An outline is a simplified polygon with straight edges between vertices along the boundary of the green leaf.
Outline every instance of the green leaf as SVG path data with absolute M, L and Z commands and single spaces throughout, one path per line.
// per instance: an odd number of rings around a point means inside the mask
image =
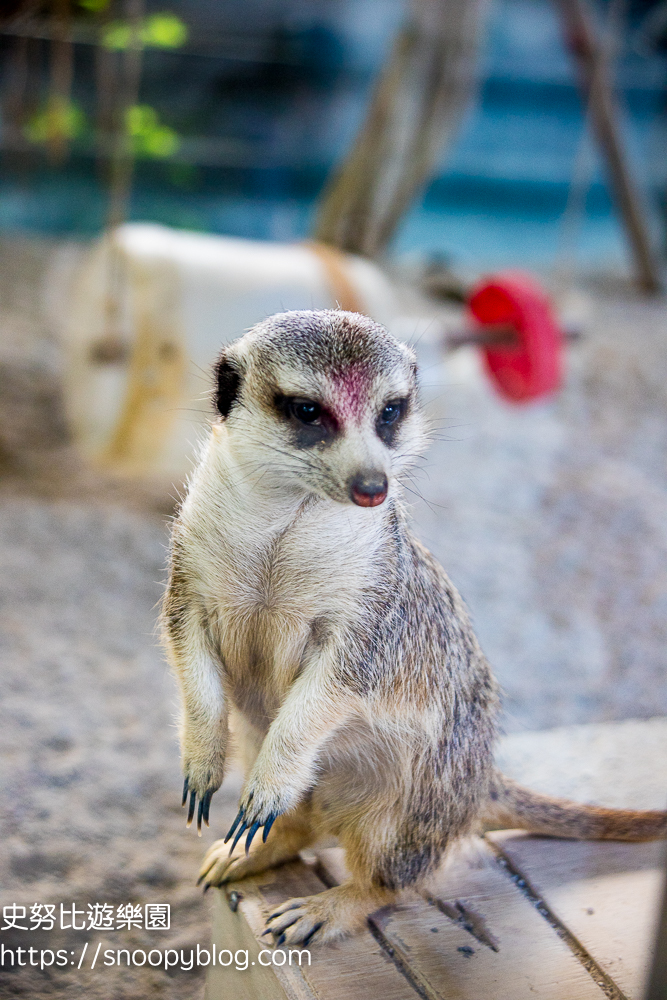
M 133 46 L 172 49 L 180 47 L 188 40 L 188 26 L 176 16 L 170 13 L 152 14 L 144 19 L 137 33 L 128 21 L 113 21 L 102 30 L 101 43 L 104 47 L 114 50 L 123 50 Z M 80 0 L 87 3 L 99 3 L 101 0 Z
M 156 110 L 148 105 L 134 105 L 126 110 L 126 129 L 132 143 L 132 147 L 135 155 L 151 158 L 162 159 L 172 156 L 177 150 L 180 144 L 180 139 L 177 133 L 168 126 L 160 123 Z
M 136 105 L 129 107 L 126 111 L 126 124 L 128 133 L 134 137 L 140 137 L 149 133 L 157 127 L 158 123 L 158 117 L 155 109 L 147 105 Z
M 54 140 L 72 140 L 79 136 L 85 127 L 86 119 L 82 110 L 74 104 L 60 97 L 54 96 L 47 105 L 38 111 L 28 120 L 23 130 L 25 137 L 31 142 L 38 144 L 45 144 Z
M 178 48 L 186 42 L 188 37 L 188 29 L 185 23 L 176 16 L 170 13 L 153 14 L 146 19 L 142 31 L 142 37 L 145 45 L 162 48 Z
M 104 27 L 101 36 L 101 44 L 106 48 L 113 50 L 124 50 L 130 47 L 135 38 L 135 34 L 132 28 L 128 23 L 118 21 L 112 22 Z M 136 39 L 136 42 L 140 43 L 140 39 Z
M 167 126 L 160 126 L 143 138 L 143 150 L 144 154 L 150 157 L 162 159 L 172 156 L 177 150 L 180 144 L 180 141 L 175 131 Z

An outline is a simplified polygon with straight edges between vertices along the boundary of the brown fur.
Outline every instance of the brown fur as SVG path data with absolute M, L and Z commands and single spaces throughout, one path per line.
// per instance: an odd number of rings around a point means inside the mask
M 549 797 L 524 788 L 498 771 L 492 781 L 489 797 L 481 816 L 482 822 L 489 827 L 518 828 L 534 833 L 572 839 L 632 841 L 636 842 L 667 838 L 667 813 L 662 811 L 643 811 L 615 809 L 580 804 L 568 800 Z

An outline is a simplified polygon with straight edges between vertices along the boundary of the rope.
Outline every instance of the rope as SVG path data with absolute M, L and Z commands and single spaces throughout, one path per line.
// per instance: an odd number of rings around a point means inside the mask
M 304 244 L 318 259 L 322 265 L 334 300 L 341 310 L 352 312 L 365 314 L 366 310 L 350 277 L 347 255 L 338 249 L 320 242 L 308 240 Z

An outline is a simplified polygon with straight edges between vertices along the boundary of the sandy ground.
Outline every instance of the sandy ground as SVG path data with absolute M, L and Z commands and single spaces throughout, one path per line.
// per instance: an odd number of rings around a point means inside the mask
M 74 949 L 76 961 L 86 940 L 112 948 L 189 947 L 209 940 L 207 904 L 193 884 L 203 844 L 185 825 L 179 802 L 179 767 L 174 728 L 175 690 L 154 638 L 155 607 L 164 574 L 164 519 L 93 501 L 53 500 L 15 495 L 0 498 L 0 603 L 2 607 L 3 721 L 0 733 L 3 761 L 0 801 L 3 835 L 0 857 L 1 904 L 21 904 L 74 902 L 85 912 L 89 902 L 118 905 L 167 902 L 172 906 L 170 932 L 59 933 L 8 931 L 0 935 L 4 945 Z M 44 974 L 28 969 L 5 973 L 2 996 L 199 997 L 202 975 L 186 971 L 171 979 L 159 971 L 101 969 L 86 976 L 71 967 Z M 216 802 L 215 821 L 220 830 L 225 809 Z
M 473 355 L 460 352 L 444 365 L 431 348 L 423 348 L 425 395 L 430 396 L 437 437 L 415 486 L 429 503 L 413 498 L 417 531 L 443 564 L 471 607 L 479 638 L 505 689 L 505 725 L 508 731 L 667 714 L 665 667 L 667 620 L 667 316 L 664 299 L 648 302 L 597 287 L 584 297 L 588 313 L 583 341 L 569 348 L 566 386 L 556 400 L 527 408 L 509 408 L 492 396 Z
M 208 906 L 193 884 L 203 847 L 225 830 L 236 801 L 237 777 L 214 799 L 213 828 L 200 842 L 184 825 L 174 721 L 176 694 L 155 637 L 156 606 L 163 586 L 170 497 L 167 491 L 132 488 L 85 470 L 69 446 L 57 387 L 60 355 L 39 305 L 38 286 L 50 248 L 31 244 L 0 245 L 0 459 L 0 641 L 2 660 L 0 903 L 68 905 L 170 903 L 170 931 L 0 931 L 4 946 L 63 948 L 78 960 L 85 941 L 116 949 L 207 946 Z M 556 402 L 521 411 L 505 408 L 488 391 L 465 351 L 445 364 L 425 337 L 420 344 L 426 392 L 438 431 L 417 487 L 427 502 L 413 498 L 418 531 L 443 562 L 470 603 L 482 641 L 506 691 L 505 727 L 519 739 L 508 752 L 518 771 L 536 758 L 520 741 L 521 731 L 575 723 L 667 715 L 664 662 L 667 594 L 667 472 L 666 467 L 667 321 L 663 302 L 649 304 L 597 289 L 587 340 L 571 350 L 568 386 Z M 109 968 L 15 969 L 4 967 L 1 997 L 188 998 L 202 995 L 202 973 Z M 651 730 L 664 755 L 663 728 Z M 544 754 L 552 760 L 559 747 L 545 744 Z M 573 790 L 592 797 L 581 782 Z

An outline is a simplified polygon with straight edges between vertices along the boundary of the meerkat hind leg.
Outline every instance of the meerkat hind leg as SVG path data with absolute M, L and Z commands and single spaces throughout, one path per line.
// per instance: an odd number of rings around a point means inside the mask
M 348 879 L 340 885 L 308 897 L 289 899 L 278 907 L 267 920 L 267 931 L 273 933 L 277 946 L 332 942 L 362 928 L 369 913 L 395 901 L 396 893 L 379 887 L 359 885 L 354 879 Z
M 313 842 L 314 836 L 310 816 L 310 808 L 304 805 L 287 815 L 278 817 L 275 822 L 266 843 L 261 842 L 261 834 L 254 840 L 248 856 L 245 852 L 245 836 L 241 839 L 230 857 L 230 843 L 221 839 L 215 842 L 206 853 L 200 871 L 199 881 L 205 881 L 207 886 L 219 885 L 254 875 L 297 857 L 299 851 Z

